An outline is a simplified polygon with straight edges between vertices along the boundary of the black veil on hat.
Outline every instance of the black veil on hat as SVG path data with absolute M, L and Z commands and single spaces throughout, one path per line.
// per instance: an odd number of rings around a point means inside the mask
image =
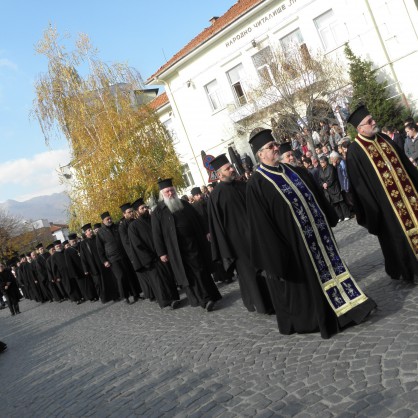
M 254 154 L 254 155 L 266 144 L 270 142 L 275 141 L 275 139 L 272 134 L 272 130 L 268 129 L 264 129 L 259 131 L 257 130 L 253 135 L 253 132 L 250 136 L 249 143 L 251 147 Z
M 210 162 L 211 166 L 213 167 L 215 171 L 219 170 L 220 168 L 226 164 L 230 163 L 230 162 L 226 156 L 226 154 L 224 153 L 219 155 Z
M 162 190 L 168 187 L 173 187 L 172 177 L 167 179 L 159 179 L 158 182 L 159 190 Z
M 363 119 L 369 115 L 370 115 L 370 113 L 366 107 L 365 105 L 361 104 L 351 113 L 347 120 L 347 123 L 349 123 L 355 127 L 356 128 L 357 128 Z

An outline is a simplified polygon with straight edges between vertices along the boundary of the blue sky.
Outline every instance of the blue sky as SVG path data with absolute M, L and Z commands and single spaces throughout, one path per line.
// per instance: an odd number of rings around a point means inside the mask
M 100 58 L 108 62 L 126 62 L 137 69 L 145 80 L 195 36 L 208 26 L 210 17 L 223 15 L 237 0 L 218 0 L 214 1 L 186 0 L 135 1 L 121 0 L 114 2 L 91 0 L 64 2 L 41 0 L 34 2 L 18 0 L 2 2 L 0 35 L 0 202 L 10 199 L 22 201 L 36 196 L 62 191 L 55 168 L 68 163 L 69 153 L 65 142 L 58 141 L 46 146 L 38 124 L 30 116 L 34 94 L 34 82 L 40 74 L 46 71 L 48 61 L 42 56 L 36 55 L 34 48 L 50 22 L 61 33 L 69 32 L 74 40 L 80 32 L 86 33 L 94 46 L 98 49 Z

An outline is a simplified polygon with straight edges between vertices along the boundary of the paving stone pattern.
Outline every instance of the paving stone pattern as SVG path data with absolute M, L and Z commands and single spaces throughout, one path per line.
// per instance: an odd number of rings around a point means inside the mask
M 376 240 L 352 220 L 338 225 L 335 232 L 343 256 L 354 276 L 367 294 L 378 302 L 378 311 L 365 323 L 348 329 L 328 340 L 322 340 L 318 334 L 283 336 L 278 333 L 275 317 L 246 312 L 242 305 L 237 283 L 220 288 L 224 298 L 211 313 L 184 305 L 176 311 L 162 310 L 155 304 L 145 301 L 129 306 L 123 303 L 85 303 L 79 306 L 68 302 L 43 304 L 27 301 L 21 303 L 22 314 L 11 318 L 7 310 L 0 311 L 0 338 L 8 344 L 8 351 L 0 355 L 0 417 L 7 417 L 230 417 L 406 417 L 418 417 L 418 382 L 417 371 L 418 349 L 418 291 L 416 285 L 392 281 L 384 272 L 382 255 Z

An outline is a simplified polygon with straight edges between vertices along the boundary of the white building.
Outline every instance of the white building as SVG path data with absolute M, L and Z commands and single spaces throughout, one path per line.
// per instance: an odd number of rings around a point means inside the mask
M 190 186 L 208 183 L 208 176 L 202 164 L 201 151 L 215 156 L 227 150 L 228 145 L 233 145 L 239 153 L 251 153 L 248 143 L 248 131 L 243 130 L 241 122 L 252 112 L 247 99 L 248 80 L 255 80 L 262 69 L 256 54 L 268 47 L 286 46 L 290 43 L 306 44 L 308 48 L 314 50 L 322 48 L 326 54 L 342 55 L 344 45 L 347 41 L 354 53 L 373 62 L 380 71 L 380 76 L 387 78 L 394 96 L 400 95 L 413 111 L 418 107 L 418 85 L 416 81 L 416 70 L 418 66 L 418 12 L 415 0 L 290 0 L 239 0 L 222 17 L 210 19 L 211 24 L 166 63 L 147 81 L 147 85 L 164 85 L 167 96 L 158 97 L 153 103 L 166 127 L 175 134 L 174 143 Z

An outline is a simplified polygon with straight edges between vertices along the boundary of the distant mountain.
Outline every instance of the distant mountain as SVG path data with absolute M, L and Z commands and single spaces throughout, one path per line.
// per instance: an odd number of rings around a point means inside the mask
M 13 215 L 21 216 L 25 219 L 35 221 L 41 219 L 46 219 L 50 222 L 62 224 L 68 223 L 69 216 L 68 211 L 70 200 L 67 194 L 63 193 L 55 193 L 51 195 L 41 196 L 30 199 L 26 201 L 20 202 L 13 200 L 7 200 L 6 202 L 0 203 L 0 207 Z

